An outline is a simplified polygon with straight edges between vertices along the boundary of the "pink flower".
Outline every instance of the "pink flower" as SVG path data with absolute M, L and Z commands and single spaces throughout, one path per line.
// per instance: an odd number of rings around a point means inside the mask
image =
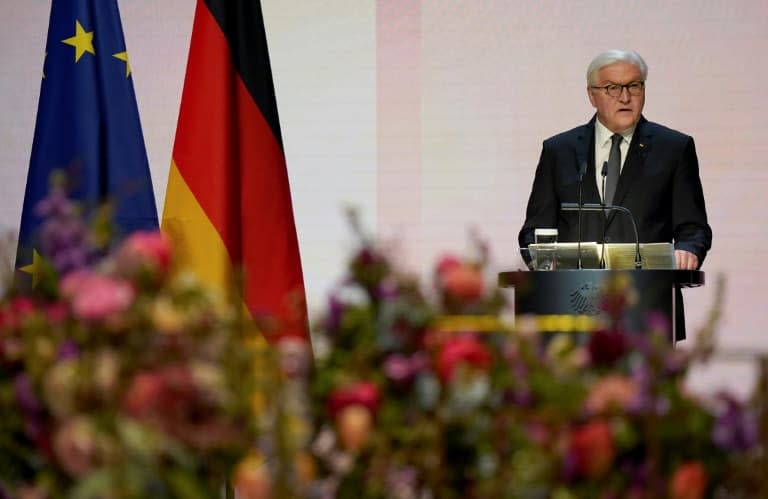
M 486 371 L 489 367 L 492 361 L 492 356 L 487 348 L 473 336 L 462 336 L 448 339 L 443 345 L 438 355 L 436 368 L 439 375 L 443 382 L 448 382 L 452 377 L 457 364 L 463 363 L 482 371 Z
M 276 348 L 278 352 L 279 356 L 280 367 L 285 375 L 292 378 L 306 375 L 311 367 L 312 363 L 312 353 L 310 345 L 306 338 L 294 335 L 285 335 L 277 338 Z
M 399 353 L 395 353 L 388 356 L 384 361 L 383 366 L 383 370 L 387 378 L 397 383 L 406 383 L 412 381 L 418 373 L 428 367 L 429 361 L 427 357 L 422 353 L 416 353 L 409 357 Z
M 639 393 L 639 387 L 635 380 L 622 375 L 608 375 L 596 381 L 590 389 L 585 404 L 587 410 L 594 414 L 601 414 L 615 409 L 624 410 L 636 399 Z
M 117 253 L 117 262 L 120 269 L 129 273 L 134 273 L 143 269 L 165 273 L 170 266 L 172 258 L 172 245 L 170 239 L 160 231 L 139 231 L 133 233 L 125 239 Z
M 90 271 L 77 271 L 67 275 L 61 282 L 61 292 L 64 298 L 69 301 L 74 316 L 79 319 L 98 322 L 105 321 L 125 311 L 132 304 L 135 294 L 133 287 L 128 283 L 119 279 L 94 273 Z
M 690 461 L 681 464 L 675 471 L 669 482 L 669 488 L 668 492 L 671 499 L 700 499 L 704 497 L 707 489 L 707 483 L 708 479 L 706 471 L 702 463 L 698 461 Z
M 532 442 L 541 447 L 545 447 L 551 445 L 554 435 L 552 429 L 543 422 L 535 419 L 532 419 L 524 423 L 524 430 L 526 435 Z
M 54 435 L 53 444 L 55 456 L 63 468 L 73 477 L 83 477 L 96 465 L 98 451 L 95 432 L 91 423 L 85 418 L 79 417 L 66 420 Z

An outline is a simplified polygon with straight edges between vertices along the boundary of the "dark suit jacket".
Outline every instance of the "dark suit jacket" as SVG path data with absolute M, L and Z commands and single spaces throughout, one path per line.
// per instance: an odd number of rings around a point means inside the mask
M 692 137 L 641 118 L 635 130 L 622 170 L 613 203 L 628 208 L 636 220 L 640 242 L 674 242 L 675 249 L 687 250 L 697 255 L 700 266 L 711 246 L 712 233 L 708 223 L 694 142 Z M 520 247 L 524 248 L 534 241 L 534 229 L 538 227 L 558 227 L 558 240 L 562 242 L 578 241 L 577 212 L 560 212 L 561 202 L 578 202 L 580 168 L 586 167 L 582 188 L 583 203 L 600 203 L 594 160 L 594 138 L 595 116 L 590 122 L 545 140 L 528 203 L 525 222 L 519 234 Z M 582 241 L 602 241 L 604 218 L 605 222 L 605 242 L 634 242 L 634 233 L 630 221 L 619 212 L 613 212 L 606 220 L 602 212 L 582 213 Z M 681 324 L 678 320 L 678 337 Z

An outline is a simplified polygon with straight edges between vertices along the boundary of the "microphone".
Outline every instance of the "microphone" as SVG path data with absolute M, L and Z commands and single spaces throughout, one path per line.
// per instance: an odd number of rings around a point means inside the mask
M 565 202 L 561 204 L 561 211 L 577 211 L 600 212 L 617 211 L 626 214 L 629 218 L 633 228 L 635 239 L 635 269 L 642 269 L 642 262 L 640 250 L 639 236 L 638 233 L 635 219 L 630 210 L 625 207 L 617 205 L 606 205 L 604 202 L 600 204 L 593 204 L 591 203 L 580 205 L 576 203 L 569 203 Z
M 583 160 L 580 165 L 579 171 L 578 206 L 577 225 L 578 229 L 577 250 L 577 269 L 583 269 L 581 252 L 582 232 L 582 211 L 581 209 L 583 205 L 583 180 L 587 167 L 587 163 Z

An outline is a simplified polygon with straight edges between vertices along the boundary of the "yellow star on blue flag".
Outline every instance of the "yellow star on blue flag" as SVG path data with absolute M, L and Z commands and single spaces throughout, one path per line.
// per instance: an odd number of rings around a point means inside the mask
M 66 39 L 61 42 L 75 47 L 75 62 L 79 61 L 85 52 L 95 55 L 93 43 L 94 31 L 86 32 L 83 28 L 79 20 L 75 20 L 75 35 Z
M 37 250 L 33 248 L 32 253 L 32 263 L 20 267 L 19 270 L 25 273 L 30 275 L 32 278 L 32 287 L 36 288 L 40 281 L 42 277 L 43 273 L 43 259 Z
M 121 61 L 125 62 L 125 66 L 126 70 L 125 75 L 127 78 L 131 73 L 131 68 L 130 63 L 128 57 L 127 51 L 123 51 L 123 52 L 116 53 L 112 55 L 115 58 Z

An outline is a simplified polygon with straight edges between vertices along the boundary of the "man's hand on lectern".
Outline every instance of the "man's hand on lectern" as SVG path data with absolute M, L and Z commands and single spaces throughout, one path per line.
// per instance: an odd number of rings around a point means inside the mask
M 694 254 L 690 252 L 683 250 L 675 250 L 676 268 L 686 270 L 697 270 L 699 263 L 698 257 Z

